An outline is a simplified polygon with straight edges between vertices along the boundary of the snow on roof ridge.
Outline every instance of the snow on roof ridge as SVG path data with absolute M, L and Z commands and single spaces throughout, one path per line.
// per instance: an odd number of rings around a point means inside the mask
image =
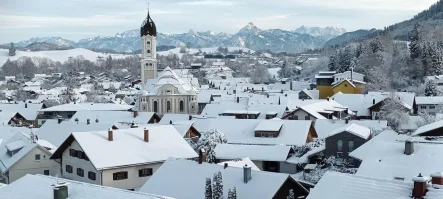
M 332 136 L 341 133 L 345 131 L 355 135 L 366 139 L 370 136 L 371 132 L 372 131 L 368 128 L 354 123 L 352 123 L 342 127 L 338 128 L 332 131 L 329 135 L 330 136 Z

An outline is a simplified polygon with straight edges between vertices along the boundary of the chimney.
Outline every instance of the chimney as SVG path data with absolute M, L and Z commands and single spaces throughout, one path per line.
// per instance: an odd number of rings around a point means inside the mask
M 99 119 L 98 118 L 94 121 L 97 123 L 99 123 Z
M 172 124 L 173 123 L 171 119 L 169 123 L 170 124 Z
M 90 119 L 87 119 L 87 125 L 91 124 L 90 123 Z
M 62 123 L 63 119 L 64 118 L 58 118 L 58 124 Z
M 201 149 L 199 152 L 199 159 L 198 163 L 201 164 L 204 162 L 205 162 L 206 158 L 206 153 L 204 149 Z
M 375 99 L 373 99 L 373 106 L 375 103 Z
M 192 120 L 192 115 L 189 115 L 189 120 Z
M 149 130 L 146 128 L 144 128 L 144 140 L 145 142 L 149 142 Z
M 328 100 L 326 101 L 330 101 L 330 98 L 329 97 L 325 98 Z
M 57 184 L 53 185 L 53 194 L 54 199 L 67 199 L 68 197 L 68 183 L 64 182 L 58 183 L 57 181 Z
M 109 141 L 113 141 L 113 130 L 111 127 L 108 131 L 108 139 Z
M 136 118 L 138 115 L 138 111 L 134 111 L 133 113 L 133 117 Z
M 414 182 L 414 186 L 412 194 L 413 194 L 414 199 L 422 199 L 426 195 L 427 189 L 426 190 L 427 181 L 430 180 L 426 177 L 423 177 L 420 172 L 419 176 L 415 177 L 412 178 L 412 179 Z
M 349 122 L 349 118 L 346 118 L 345 120 L 345 124 L 348 124 Z
M 290 90 L 293 90 L 293 81 L 290 81 Z
M 133 124 L 132 122 L 130 128 L 138 128 L 138 125 L 133 122 Z
M 404 154 L 409 155 L 413 154 L 414 150 L 414 142 L 411 140 L 406 140 L 405 145 L 405 149 Z
M 25 102 L 25 108 L 29 107 L 28 106 L 27 102 L 26 104 Z
M 243 166 L 244 173 L 243 171 L 244 177 L 243 175 L 244 179 L 244 183 L 248 183 L 248 182 L 251 178 L 251 167 L 249 167 L 246 163 L 244 167 Z
M 237 103 L 239 103 L 239 97 L 237 97 Z
M 224 163 L 224 168 L 225 170 L 228 166 L 228 163 Z
M 443 185 L 443 173 L 441 172 L 436 172 L 431 174 L 432 180 L 432 184 L 435 185 Z

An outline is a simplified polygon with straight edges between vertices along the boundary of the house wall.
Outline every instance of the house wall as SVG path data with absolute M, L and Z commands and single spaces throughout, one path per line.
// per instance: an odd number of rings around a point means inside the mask
M 38 147 L 36 147 L 23 157 L 14 165 L 10 168 L 9 173 L 9 183 L 13 182 L 18 179 L 28 174 L 44 174 L 44 170 L 49 170 L 49 175 L 54 176 L 60 176 L 60 164 L 54 160 L 49 159 L 51 155 L 49 152 L 45 151 Z M 35 155 L 40 153 L 40 161 L 35 161 Z
M 417 113 L 422 113 L 426 112 L 430 114 L 435 114 L 439 112 L 441 111 L 439 110 L 443 110 L 443 105 L 435 104 L 436 105 L 432 104 L 417 104 Z
M 333 93 L 335 94 L 339 92 L 341 92 L 345 94 L 359 94 L 361 91 L 361 85 L 354 82 L 355 88 L 346 81 L 344 81 L 339 85 L 333 88 Z
M 83 151 L 79 145 L 77 141 L 74 140 L 72 144 L 63 152 L 61 170 L 62 168 L 62 174 L 65 178 L 77 181 L 85 182 L 93 184 L 101 185 L 101 175 L 100 171 L 97 171 L 96 169 L 90 161 L 87 161 L 83 159 L 80 159 L 76 157 L 71 157 L 69 153 L 69 149 L 74 149 L 78 151 Z M 96 174 L 96 180 L 90 180 L 88 177 L 88 173 L 89 171 L 97 173 Z M 84 176 L 82 177 L 77 175 L 77 168 L 80 168 L 84 170 Z M 71 173 L 66 172 L 66 165 L 71 165 L 73 168 Z
M 149 180 L 150 176 L 144 177 L 139 177 L 139 170 L 141 169 L 148 168 L 152 168 L 153 170 L 153 175 L 158 170 L 163 163 L 156 163 L 154 164 L 144 165 L 128 167 L 124 168 L 114 169 L 104 170 L 103 173 L 103 185 L 117 188 L 126 189 L 133 189 L 137 191 Z M 128 173 L 128 178 L 124 180 L 115 180 L 114 182 L 113 175 L 114 173 L 118 172 L 122 172 L 123 171 L 127 171 Z
M 319 99 L 327 99 L 325 98 L 330 97 L 334 95 L 334 93 L 331 85 L 318 85 L 317 84 L 316 89 L 319 90 Z
M 289 190 L 291 190 L 291 188 L 294 192 L 294 198 L 302 198 L 302 196 L 306 196 L 305 197 L 310 193 L 308 193 L 298 184 L 292 179 L 289 176 L 288 179 L 285 181 L 283 183 L 280 188 L 276 193 L 273 198 L 274 199 L 287 199 L 288 193 L 289 195 Z
M 154 96 L 142 96 L 140 101 L 141 103 L 140 109 L 144 112 L 154 112 L 154 102 L 155 100 L 158 104 L 157 110 L 156 114 L 163 115 L 167 113 L 180 114 L 197 114 L 199 110 L 198 103 L 197 95 L 181 95 L 177 94 L 178 90 L 170 84 L 171 88 L 163 88 L 168 90 L 172 90 L 174 95 L 165 95 L 159 91 L 159 94 Z M 183 111 L 180 111 L 180 101 L 184 101 L 184 107 Z M 171 102 L 170 112 L 168 112 L 167 107 L 167 101 Z M 169 86 L 170 85 L 166 85 L 162 87 Z
M 340 81 L 346 79 L 351 79 L 351 72 L 346 72 L 342 73 L 336 74 L 334 76 L 334 81 Z M 352 73 L 352 79 L 355 80 L 364 82 L 364 76 L 363 74 L 355 73 L 356 72 Z
M 354 150 L 356 149 L 368 141 L 368 140 L 362 138 L 351 133 L 345 131 L 345 132 L 340 133 L 326 138 L 326 142 L 325 155 L 329 157 L 330 156 L 342 155 L 343 158 L 348 159 L 351 152 L 348 146 L 348 141 L 353 141 L 354 143 Z M 342 148 L 342 152 L 338 152 L 338 140 L 342 140 L 343 144 Z
M 421 136 L 443 136 L 443 126 L 442 128 L 438 128 L 427 132 L 420 135 Z
M 311 116 L 311 115 L 306 112 L 303 110 L 300 109 L 296 111 L 293 114 L 293 116 L 298 116 L 298 120 L 306 120 L 306 116 L 307 118 L 308 116 L 309 120 L 314 121 L 316 120 L 316 118 Z

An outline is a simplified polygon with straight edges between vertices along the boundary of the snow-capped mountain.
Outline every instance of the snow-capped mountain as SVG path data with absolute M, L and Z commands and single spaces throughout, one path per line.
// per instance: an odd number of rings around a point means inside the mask
M 344 28 L 338 28 L 329 26 L 324 28 L 318 27 L 313 27 L 301 26 L 301 27 L 294 30 L 294 32 L 302 34 L 308 34 L 312 36 L 318 37 L 331 35 L 334 36 L 338 36 L 343 34 L 347 32 Z
M 192 29 L 185 33 L 177 34 L 171 34 L 157 33 L 157 46 L 177 46 L 175 47 L 189 46 L 196 48 L 227 46 L 243 47 L 255 50 L 264 50 L 268 49 L 275 52 L 300 52 L 306 49 L 321 47 L 326 41 L 339 35 L 346 30 L 343 29 L 330 27 L 322 28 L 310 28 L 303 26 L 295 31 L 288 31 L 279 29 L 265 30 L 261 29 L 250 22 L 237 33 L 233 35 L 228 33 L 216 33 L 212 31 L 199 32 Z M 67 45 L 80 48 L 97 49 L 108 49 L 120 52 L 132 52 L 140 50 L 141 46 L 140 34 L 138 29 L 118 33 L 114 36 L 106 37 L 97 37 L 82 39 L 77 42 L 67 40 L 57 37 L 39 38 L 35 38 L 17 43 L 16 46 L 26 46 L 35 42 L 43 42 L 63 46 Z
M 28 40 L 21 41 L 17 43 L 15 43 L 16 46 L 21 47 L 25 47 L 31 44 L 36 42 L 39 43 L 44 43 L 53 44 L 62 47 L 71 47 L 75 45 L 75 42 L 70 40 L 64 39 L 60 37 L 36 37 Z

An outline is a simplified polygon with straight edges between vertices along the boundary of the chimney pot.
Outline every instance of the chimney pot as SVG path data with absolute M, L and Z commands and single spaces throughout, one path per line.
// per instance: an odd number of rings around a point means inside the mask
M 62 118 L 58 118 L 58 124 L 62 123 L 63 119 Z
M 97 123 L 99 123 L 99 119 L 98 118 L 94 121 Z
M 108 139 L 109 141 L 113 141 L 113 130 L 111 127 L 108 131 Z
M 68 193 L 68 183 L 64 182 L 60 183 L 58 183 L 54 185 L 53 186 L 53 195 L 54 199 L 67 199 L 69 194 Z
M 89 126 L 90 123 L 90 119 L 87 119 L 87 123 Z
M 325 98 L 328 100 L 326 101 L 330 101 L 330 98 L 329 97 Z
M 406 140 L 405 145 L 405 149 L 404 153 L 407 155 L 409 155 L 413 154 L 414 150 L 414 142 L 411 140 Z
M 244 167 L 243 166 L 244 173 L 243 171 L 244 177 L 243 175 L 244 179 L 244 183 L 248 183 L 248 182 L 251 178 L 251 167 L 249 167 L 246 163 Z
M 129 128 L 138 128 L 138 125 L 133 122 L 132 124 L 131 122 L 131 127 Z
M 441 172 L 436 172 L 431 174 L 432 180 L 432 184 L 435 185 L 443 185 L 443 173 Z
M 189 120 L 192 120 L 192 115 L 189 115 Z
M 26 104 L 25 102 L 25 108 L 29 107 L 28 106 L 27 102 Z
M 206 157 L 206 153 L 204 149 L 201 149 L 199 152 L 199 162 L 197 163 L 202 164 L 204 161 L 205 163 Z
M 145 142 L 149 142 L 149 130 L 146 128 L 144 128 L 144 140 Z
M 411 179 L 414 181 L 413 196 L 415 198 L 424 198 L 424 197 L 426 194 L 427 188 L 426 190 L 427 183 L 429 179 L 428 178 L 421 175 L 421 173 L 418 175 L 420 176 L 414 177 Z
M 239 97 L 237 97 L 237 103 L 239 103 Z
M 228 166 L 228 163 L 224 163 L 224 168 L 225 170 Z
M 133 113 L 133 117 L 136 118 L 138 115 L 138 111 L 134 111 Z

